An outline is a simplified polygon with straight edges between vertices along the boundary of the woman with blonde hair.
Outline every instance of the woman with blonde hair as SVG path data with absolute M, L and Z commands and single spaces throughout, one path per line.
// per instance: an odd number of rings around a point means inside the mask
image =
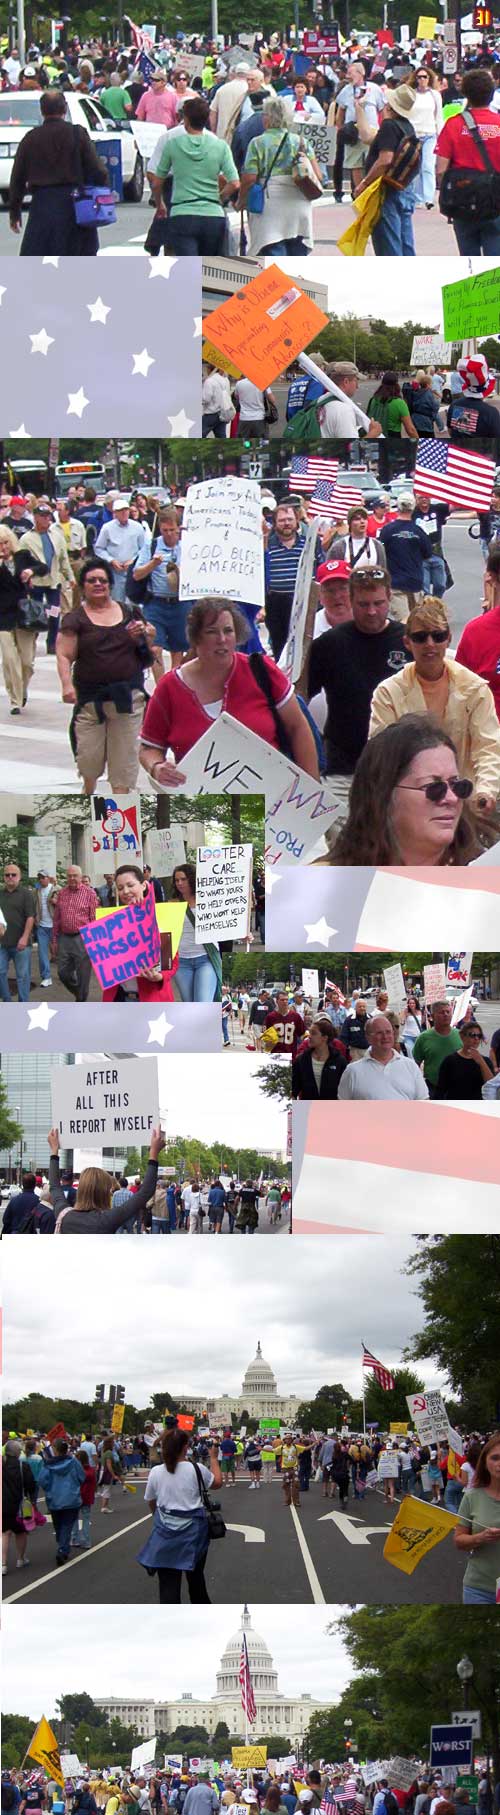
M 131 1216 L 137 1217 L 145 1210 L 149 1200 L 155 1196 L 158 1174 L 158 1159 L 165 1142 L 165 1134 L 159 1127 L 151 1132 L 149 1159 L 144 1178 L 136 1193 L 129 1193 L 118 1207 L 111 1205 L 115 1182 L 108 1172 L 98 1167 L 87 1167 L 81 1172 L 74 1206 L 68 1207 L 60 1180 L 59 1161 L 59 1130 L 53 1127 L 47 1136 L 50 1150 L 49 1183 L 51 1202 L 57 1218 L 55 1233 L 91 1234 L 102 1233 L 112 1234 L 121 1229 Z

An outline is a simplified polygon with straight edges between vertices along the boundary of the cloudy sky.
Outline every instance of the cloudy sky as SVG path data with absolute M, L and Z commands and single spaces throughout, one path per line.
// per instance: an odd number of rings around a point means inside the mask
M 498 265 L 498 257 L 471 259 L 472 273 L 464 265 L 460 267 L 455 258 L 447 257 L 415 260 L 411 273 L 411 285 L 395 285 L 391 267 L 384 269 L 379 260 L 370 258 L 357 260 L 355 298 L 353 294 L 351 261 L 313 256 L 308 257 L 306 271 L 301 259 L 279 259 L 280 267 L 300 280 L 301 274 L 311 280 L 328 285 L 328 307 L 339 316 L 352 312 L 362 319 L 370 315 L 398 325 L 408 320 L 421 322 L 441 333 L 443 328 L 441 289 L 444 284 L 458 282 L 461 278 Z
M 170 1609 L 167 1625 L 160 1607 L 150 1606 L 145 1620 L 143 1608 L 108 1606 L 96 1625 L 96 1609 L 80 1607 L 77 1620 L 68 1620 L 66 1607 L 53 1607 L 50 1611 L 50 1645 L 48 1641 L 46 1608 L 29 1606 L 21 1614 L 9 1607 L 4 1608 L 4 1639 L 9 1668 L 3 1703 L 4 1711 L 53 1717 L 59 1694 L 86 1690 L 96 1697 L 111 1695 L 176 1700 L 185 1689 L 196 1697 L 214 1694 L 221 1652 L 240 1625 L 236 1608 L 212 1606 L 209 1611 L 188 1605 Z M 351 1675 L 350 1661 L 338 1633 L 330 1637 L 325 1633 L 328 1620 L 337 1621 L 346 1608 L 301 1607 L 299 1620 L 293 1607 L 250 1606 L 253 1627 L 266 1641 L 273 1654 L 281 1693 L 299 1694 L 305 1691 L 329 1704 L 337 1700 Z
M 239 1394 L 244 1374 L 255 1353 L 258 1338 L 281 1391 L 311 1398 L 322 1383 L 341 1381 L 354 1396 L 361 1391 L 361 1341 L 385 1363 L 399 1365 L 403 1348 L 422 1323 L 420 1304 L 402 1270 L 412 1245 L 407 1237 L 339 1236 L 327 1246 L 315 1238 L 282 1239 L 271 1251 L 268 1241 L 242 1245 L 238 1237 L 217 1242 L 125 1240 L 103 1237 L 98 1262 L 83 1235 L 58 1245 L 57 1288 L 54 1298 L 54 1244 L 27 1244 L 21 1269 L 12 1243 L 4 1244 L 5 1396 L 10 1401 L 31 1390 L 87 1399 L 101 1380 L 125 1383 L 127 1401 L 138 1406 L 147 1405 L 151 1391 Z M 92 1305 L 92 1317 L 80 1297 L 81 1281 L 86 1279 Z M 444 1384 L 431 1365 L 426 1366 L 426 1385 Z
M 284 1156 L 286 1145 L 286 1112 L 277 1099 L 269 1099 L 261 1092 L 256 1073 L 264 1062 L 262 1056 L 238 1051 L 237 1055 L 224 1052 L 211 1055 L 193 1053 L 158 1057 L 159 1095 L 162 1124 L 166 1134 L 197 1138 L 208 1144 L 219 1139 L 237 1148 L 257 1146 L 258 1150 L 281 1150 Z M 77 1061 L 83 1061 L 84 1055 L 77 1054 Z

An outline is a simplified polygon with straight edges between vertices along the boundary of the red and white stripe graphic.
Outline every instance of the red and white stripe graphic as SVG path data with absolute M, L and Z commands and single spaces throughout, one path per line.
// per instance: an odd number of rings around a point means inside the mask
M 500 1116 L 497 1104 L 405 1103 L 379 1102 L 293 1104 L 293 1233 L 408 1233 L 490 1231 L 498 1228 L 500 1169 Z

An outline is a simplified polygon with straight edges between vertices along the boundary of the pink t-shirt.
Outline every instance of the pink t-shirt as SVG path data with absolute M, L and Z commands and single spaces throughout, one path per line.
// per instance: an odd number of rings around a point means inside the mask
M 177 96 L 174 89 L 168 86 L 167 88 L 157 93 L 152 89 L 148 89 L 141 97 L 136 110 L 136 118 L 140 121 L 158 124 L 168 129 L 177 124 Z
M 178 764 L 215 722 L 183 678 L 180 669 L 166 673 L 158 684 L 146 710 L 142 733 L 142 742 L 166 750 L 170 747 Z M 224 690 L 221 709 L 276 748 L 277 736 L 272 712 L 264 694 L 253 674 L 248 656 L 237 651 Z M 293 696 L 293 688 L 271 658 L 262 655 L 260 660 L 265 664 L 272 692 L 277 708 L 283 707 Z

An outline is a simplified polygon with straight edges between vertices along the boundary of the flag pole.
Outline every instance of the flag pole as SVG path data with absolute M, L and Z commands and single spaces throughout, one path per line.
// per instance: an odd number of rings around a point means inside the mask
M 363 1367 L 363 1344 L 362 1346 L 362 1398 L 363 1420 L 363 1437 L 366 1441 L 366 1418 L 365 1395 L 365 1379 Z

